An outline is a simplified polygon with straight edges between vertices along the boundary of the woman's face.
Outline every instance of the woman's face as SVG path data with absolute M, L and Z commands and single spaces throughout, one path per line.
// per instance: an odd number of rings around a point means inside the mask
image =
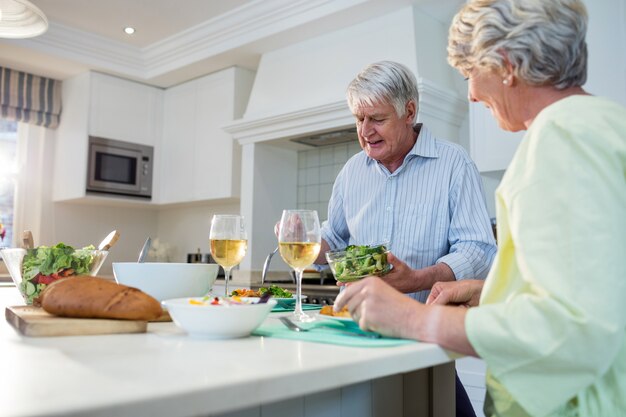
M 471 102 L 481 102 L 489 109 L 501 128 L 508 131 L 517 131 L 527 129 L 523 121 L 523 117 L 520 106 L 520 98 L 517 91 L 518 86 L 512 84 L 514 81 L 513 77 L 504 77 L 496 71 L 491 69 L 475 68 L 469 75 L 468 97 Z

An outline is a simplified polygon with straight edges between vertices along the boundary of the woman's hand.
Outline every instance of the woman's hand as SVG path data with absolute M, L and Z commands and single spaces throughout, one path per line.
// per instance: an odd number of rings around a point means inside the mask
M 421 304 L 397 291 L 378 277 L 367 277 L 360 281 L 352 283 L 345 288 L 335 300 L 334 309 L 339 312 L 346 305 L 353 319 L 357 322 L 362 329 L 377 332 L 387 336 L 409 338 L 416 338 L 416 335 L 412 334 L 413 327 L 411 317 L 419 314 L 419 309 L 425 307 Z
M 339 312 L 346 305 L 352 317 L 364 331 L 374 331 L 386 336 L 410 339 L 438 344 L 445 348 L 468 355 L 477 356 L 467 337 L 464 326 L 467 310 L 463 309 L 436 305 L 426 306 L 397 291 L 377 277 L 368 277 L 346 287 L 335 300 L 334 309 Z
M 462 281 L 442 282 L 438 282 L 433 285 L 431 292 L 425 304 L 456 305 L 467 307 L 473 307 L 478 305 L 484 282 L 484 280 L 460 280 Z

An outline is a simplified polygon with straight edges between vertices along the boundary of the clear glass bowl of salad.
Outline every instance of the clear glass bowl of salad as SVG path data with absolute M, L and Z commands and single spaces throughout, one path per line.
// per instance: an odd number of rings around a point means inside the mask
M 1 249 L 0 253 L 13 280 L 28 306 L 33 304 L 47 285 L 61 278 L 77 275 L 88 275 L 95 276 L 98 272 L 108 254 L 108 251 L 101 251 L 90 245 L 81 249 L 77 249 L 62 243 L 52 246 L 39 246 L 32 249 L 15 248 Z
M 370 275 L 384 275 L 391 269 L 391 265 L 387 262 L 387 255 L 389 251 L 384 243 L 379 245 L 351 245 L 342 250 L 332 251 L 326 252 L 326 258 L 333 274 L 336 280 L 342 282 L 349 282 L 356 281 Z

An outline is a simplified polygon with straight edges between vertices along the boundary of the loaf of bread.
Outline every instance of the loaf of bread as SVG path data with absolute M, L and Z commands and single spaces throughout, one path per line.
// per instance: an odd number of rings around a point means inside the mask
M 134 320 L 154 320 L 160 317 L 163 313 L 160 303 L 152 297 L 138 289 L 118 284 L 112 281 L 97 277 L 83 276 L 77 276 L 62 279 L 54 282 L 47 286 L 39 297 L 39 301 L 44 310 L 51 314 L 65 317 L 88 318 L 100 318 Z

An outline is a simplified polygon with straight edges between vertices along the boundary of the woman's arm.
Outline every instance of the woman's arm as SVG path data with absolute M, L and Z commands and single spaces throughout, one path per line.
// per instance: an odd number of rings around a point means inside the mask
M 334 308 L 337 312 L 346 306 L 354 319 L 362 329 L 374 331 L 388 336 L 419 340 L 438 344 L 443 347 L 463 354 L 476 356 L 476 352 L 470 344 L 465 331 L 464 322 L 467 309 L 435 305 L 427 306 L 407 297 L 376 277 L 370 277 L 349 286 L 336 298 Z

